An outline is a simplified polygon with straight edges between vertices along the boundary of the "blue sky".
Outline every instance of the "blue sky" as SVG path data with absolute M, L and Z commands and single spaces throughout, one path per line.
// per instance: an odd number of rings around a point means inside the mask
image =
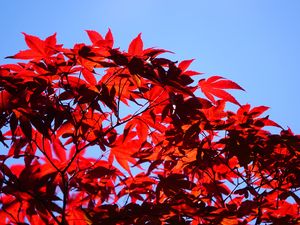
M 205 73 L 205 76 L 220 75 L 235 81 L 245 89 L 247 93 L 237 92 L 232 92 L 242 104 L 247 103 L 254 105 L 264 105 L 272 107 L 267 114 L 284 127 L 290 126 L 296 133 L 300 133 L 300 77 L 300 1 L 294 0 L 285 1 L 277 0 L 221 0 L 217 1 L 203 0 L 178 1 L 174 0 L 113 0 L 109 1 L 99 0 L 60 0 L 44 1 L 30 0 L 24 1 L 14 0 L 0 2 L 1 13 L 0 18 L 1 33 L 0 38 L 0 64 L 9 63 L 3 58 L 26 48 L 21 31 L 44 38 L 57 31 L 58 41 L 66 46 L 71 47 L 74 43 L 88 41 L 84 30 L 93 29 L 105 33 L 110 26 L 116 40 L 115 45 L 127 50 L 128 43 L 141 31 L 145 46 L 150 47 L 154 46 L 164 48 L 172 51 L 177 54 L 167 56 L 175 60 L 179 60 L 195 58 L 196 60 L 192 65 L 192 69 Z

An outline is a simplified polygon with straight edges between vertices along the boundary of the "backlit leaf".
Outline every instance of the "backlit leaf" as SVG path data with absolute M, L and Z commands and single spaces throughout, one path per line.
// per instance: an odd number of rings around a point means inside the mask
M 103 38 L 97 31 L 91 30 L 86 30 L 87 33 L 92 43 L 95 44 L 99 41 L 103 40 Z
M 215 96 L 226 101 L 228 101 L 238 105 L 240 105 L 237 101 L 232 95 L 222 89 L 235 89 L 244 90 L 244 89 L 234 82 L 219 76 L 212 76 L 206 80 L 204 79 L 200 80 L 198 84 L 204 94 L 205 94 L 207 98 L 213 102 L 215 102 L 215 100 L 214 96 Z
M 141 34 L 140 34 L 134 39 L 133 39 L 129 46 L 128 51 L 129 54 L 134 55 L 142 55 L 143 51 L 143 42 L 141 38 Z

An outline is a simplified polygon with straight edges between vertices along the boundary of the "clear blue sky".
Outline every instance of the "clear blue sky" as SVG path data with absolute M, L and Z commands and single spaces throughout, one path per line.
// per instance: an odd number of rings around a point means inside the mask
M 89 0 L 85 1 L 73 0 L 54 0 L 48 1 L 26 0 L 11 0 L 0 2 L 1 13 L 0 18 L 1 33 L 0 38 L 0 65 L 9 62 L 3 58 L 26 48 L 21 31 L 44 38 L 57 31 L 59 42 L 71 47 L 74 43 L 88 41 L 84 29 L 94 29 L 104 34 L 110 26 L 116 40 L 116 46 L 127 49 L 128 44 L 138 33 L 142 32 L 144 42 L 147 47 L 155 46 L 167 49 L 177 54 L 171 58 L 180 60 L 193 58 L 197 59 L 192 66 L 194 70 L 205 72 L 206 76 L 213 75 L 221 75 L 235 81 L 246 89 L 246 93 L 233 92 L 241 104 L 248 103 L 255 105 L 264 105 L 272 107 L 268 112 L 270 117 L 285 127 L 290 126 L 296 133 L 300 133 L 300 5 L 300 1 L 296 0 L 283 1 L 279 0 L 221 0 L 217 1 L 207 0 L 192 0 L 188 1 L 164 0 Z

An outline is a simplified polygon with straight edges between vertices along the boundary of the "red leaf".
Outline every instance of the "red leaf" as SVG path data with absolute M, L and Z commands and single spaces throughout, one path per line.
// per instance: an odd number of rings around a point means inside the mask
M 264 126 L 273 126 L 283 129 L 283 127 L 282 127 L 277 123 L 272 120 L 268 119 L 268 115 L 267 117 L 261 119 L 262 123 L 263 121 Z
M 148 132 L 149 128 L 145 122 L 141 120 L 138 120 L 137 122 L 136 131 L 137 129 L 137 134 L 139 138 L 140 141 L 144 141 L 146 140 L 148 136 Z
M 190 59 L 192 60 L 185 60 L 180 62 L 178 66 L 178 67 L 182 72 L 180 73 L 188 76 L 192 76 L 202 74 L 204 73 L 202 73 L 190 70 L 187 70 L 190 65 L 194 60 L 195 59 Z
M 66 159 L 66 150 L 60 140 L 55 138 L 52 142 L 53 148 L 55 155 L 59 158 L 61 162 L 64 162 Z
M 186 71 L 182 74 L 186 75 L 191 76 L 199 75 L 203 74 L 203 73 L 195 71 L 189 70 L 187 71 Z
M 44 41 L 39 38 L 35 36 L 29 35 L 23 32 L 23 34 L 25 37 L 25 41 L 27 45 L 30 49 L 21 51 L 13 56 L 8 57 L 6 58 L 26 59 L 39 59 L 44 58 L 51 55 L 55 53 L 55 48 L 60 47 L 62 46 L 56 46 L 56 33 L 48 37 Z
M 141 38 L 141 33 L 134 39 L 133 39 L 129 46 L 128 51 L 129 54 L 134 55 L 142 55 L 143 51 L 143 42 Z
M 109 29 L 105 37 L 105 41 L 107 41 L 107 46 L 111 48 L 113 47 L 114 41 L 112 33 L 110 29 Z
M 23 34 L 25 37 L 25 41 L 29 48 L 33 50 L 34 52 L 39 53 L 42 57 L 45 53 L 44 51 L 45 45 L 44 41 L 43 41 L 39 38 L 35 36 L 29 35 L 23 32 Z
M 122 168 L 124 168 L 127 172 L 131 173 L 130 167 L 129 166 L 129 162 L 134 165 L 136 161 L 132 156 L 134 152 L 135 153 L 139 147 L 139 141 L 137 140 L 130 140 L 134 137 L 127 137 L 127 140 L 123 141 L 124 140 L 123 135 L 120 135 L 117 140 L 115 145 L 111 148 L 110 154 L 108 160 L 109 163 L 113 163 L 114 159 L 119 163 Z M 133 133 L 129 133 L 130 136 Z
M 26 50 L 24 50 L 20 51 L 16 54 L 13 56 L 5 57 L 8 58 L 22 59 L 26 60 L 27 59 L 31 59 L 41 57 L 41 55 L 40 54 L 35 52 L 30 49 Z
M 255 107 L 248 113 L 255 116 L 256 117 L 260 116 L 260 115 L 269 109 L 269 107 L 263 106 L 257 106 L 259 107 Z
M 230 94 L 222 89 L 235 89 L 244 90 L 244 89 L 234 82 L 226 79 L 220 76 L 212 76 L 206 80 L 204 79 L 200 80 L 198 84 L 204 94 L 205 94 L 208 99 L 215 103 L 216 101 L 214 97 L 215 96 L 226 101 L 228 101 L 238 105 L 240 105 L 234 97 Z
M 192 60 L 185 60 L 180 62 L 178 66 L 178 67 L 182 72 L 186 71 L 186 70 L 194 60 L 195 59 L 190 59 Z
M 87 33 L 91 41 L 94 45 L 99 41 L 102 41 L 103 39 L 103 37 L 97 32 L 93 30 L 86 30 Z
M 2 90 L 4 91 L 0 91 L 0 112 L 3 111 L 4 111 L 8 108 L 10 104 L 10 100 L 12 97 L 11 93 L 10 95 L 6 90 Z
M 84 68 L 82 71 L 82 73 L 85 79 L 88 83 L 92 85 L 96 85 L 97 83 L 97 81 L 93 73 L 88 70 Z
M 225 91 L 221 89 L 213 89 L 209 92 L 212 94 L 222 99 L 233 103 L 239 105 L 239 103 L 237 101 L 232 95 Z
M 56 40 L 56 33 L 54 33 L 54 34 L 46 38 L 45 41 L 46 47 L 54 47 L 55 46 L 57 41 Z

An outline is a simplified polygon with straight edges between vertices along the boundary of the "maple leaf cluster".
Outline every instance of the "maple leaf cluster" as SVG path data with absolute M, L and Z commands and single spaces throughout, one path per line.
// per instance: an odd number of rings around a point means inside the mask
M 171 224 L 299 224 L 300 188 L 300 136 L 287 129 L 283 128 L 263 114 L 268 108 L 264 106 L 253 107 L 248 104 L 242 105 L 229 93 L 229 89 L 244 90 L 238 84 L 220 76 L 214 76 L 204 79 L 202 74 L 188 69 L 193 60 L 176 62 L 160 56 L 167 50 L 154 48 L 144 48 L 140 34 L 131 42 L 127 52 L 114 47 L 114 40 L 110 29 L 104 37 L 95 31 L 87 30 L 91 44 L 75 44 L 73 48 L 66 48 L 57 43 L 55 34 L 44 40 L 24 33 L 25 39 L 29 49 L 20 52 L 8 58 L 18 59 L 19 63 L 0 65 L 0 140 L 2 144 L 0 158 L 0 224 L 36 225 L 45 224 L 67 225 L 102 224 L 136 224 L 140 225 Z M 225 108 L 228 103 L 236 105 L 236 112 Z M 278 134 L 271 133 L 269 127 L 280 129 Z

